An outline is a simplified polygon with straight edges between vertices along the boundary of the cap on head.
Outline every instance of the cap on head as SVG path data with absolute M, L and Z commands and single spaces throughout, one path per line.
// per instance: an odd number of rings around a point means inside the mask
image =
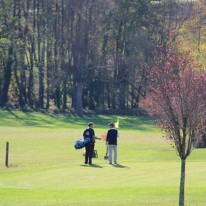
M 115 126 L 114 123 L 109 123 L 108 126 L 114 127 Z
M 94 124 L 91 122 L 89 122 L 88 125 L 90 127 Z

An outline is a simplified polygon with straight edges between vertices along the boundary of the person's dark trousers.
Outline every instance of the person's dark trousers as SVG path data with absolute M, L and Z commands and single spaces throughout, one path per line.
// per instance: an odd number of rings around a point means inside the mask
M 94 148 L 94 143 L 90 143 L 85 146 L 86 150 L 85 159 L 85 164 L 87 164 L 89 159 L 89 165 L 90 164 L 92 164 L 92 159 Z

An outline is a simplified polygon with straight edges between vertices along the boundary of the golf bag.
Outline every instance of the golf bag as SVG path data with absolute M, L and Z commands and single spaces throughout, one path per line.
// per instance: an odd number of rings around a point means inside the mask
M 86 138 L 84 139 L 80 139 L 76 141 L 74 145 L 75 149 L 80 149 L 84 147 L 89 143 L 91 142 L 91 139 L 90 138 Z

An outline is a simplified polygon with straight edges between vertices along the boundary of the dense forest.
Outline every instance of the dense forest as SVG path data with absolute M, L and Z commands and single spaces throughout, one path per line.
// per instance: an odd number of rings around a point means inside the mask
M 19 109 L 48 110 L 65 110 L 72 111 L 81 116 L 84 110 L 122 110 L 139 108 L 139 102 L 146 94 L 148 67 L 144 67 L 145 63 L 151 63 L 153 58 L 153 52 L 158 44 L 166 47 L 181 41 L 182 49 L 192 49 L 193 57 L 204 64 L 204 51 L 206 51 L 206 41 L 205 37 L 206 25 L 206 3 L 202 0 L 198 1 L 156 0 L 70 0 L 0 0 L 0 108 L 10 107 Z

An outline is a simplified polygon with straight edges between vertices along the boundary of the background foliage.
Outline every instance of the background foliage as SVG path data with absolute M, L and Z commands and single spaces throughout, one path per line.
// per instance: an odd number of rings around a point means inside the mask
M 138 108 L 140 99 L 145 96 L 147 81 L 145 75 L 148 71 L 141 65 L 152 60 L 154 46 L 161 44 L 165 46 L 176 42 L 177 37 L 183 37 L 182 31 L 189 31 L 186 25 L 193 25 L 195 32 L 197 27 L 193 19 L 201 18 L 201 23 L 199 47 L 203 48 L 204 39 L 203 34 L 204 23 L 203 6 L 198 13 L 199 3 L 190 1 L 156 1 L 146 0 L 142 1 L 124 0 L 100 1 L 88 0 L 83 2 L 79 0 L 54 0 L 48 1 L 33 0 L 22 1 L 2 0 L 0 3 L 1 7 L 0 18 L 0 107 L 9 107 L 38 110 L 46 109 L 71 110 L 81 116 L 84 109 L 97 110 L 118 109 L 122 110 L 134 108 Z M 201 0 L 199 4 L 205 4 Z

